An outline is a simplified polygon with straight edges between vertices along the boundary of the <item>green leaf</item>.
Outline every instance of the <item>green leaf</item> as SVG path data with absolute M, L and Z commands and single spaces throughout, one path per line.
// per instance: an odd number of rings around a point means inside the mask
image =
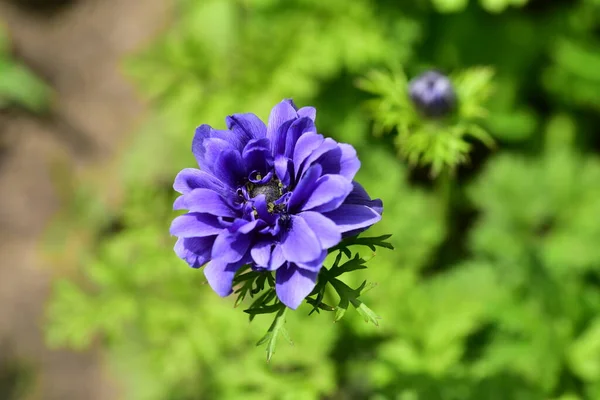
M 349 238 L 345 239 L 339 244 L 332 248 L 327 252 L 332 253 L 339 250 L 346 252 L 345 253 L 350 251 L 346 249 L 351 246 L 365 246 L 369 248 L 373 251 L 376 251 L 376 247 L 380 247 L 390 249 L 394 249 L 392 244 L 386 241 L 392 236 L 388 234 L 376 237 L 364 237 L 356 236 Z M 347 256 L 350 258 L 350 255 Z
M 335 322 L 339 321 L 345 314 L 350 303 L 365 319 L 365 322 L 372 322 L 374 325 L 379 326 L 378 320 L 381 319 L 361 301 L 358 299 L 368 283 L 365 281 L 356 289 L 351 288 L 343 282 L 336 278 L 330 281 L 330 282 L 340 297 L 340 301 L 336 309 L 336 313 L 334 319 Z M 372 286 L 368 290 L 371 290 Z
M 259 346 L 266 343 L 267 361 L 268 363 L 275 352 L 275 349 L 279 335 L 283 335 L 290 344 L 293 344 L 285 328 L 285 316 L 287 312 L 288 308 L 280 303 L 276 305 L 279 310 L 275 316 L 274 320 L 267 332 L 257 343 L 256 345 Z
M 596 382 L 600 382 L 600 320 L 598 318 L 591 322 L 589 326 L 577 340 L 571 344 L 568 354 L 569 362 L 574 372 L 583 380 Z
M 327 274 L 330 277 L 337 277 L 345 273 L 357 270 L 365 269 L 367 268 L 365 259 L 361 258 L 356 253 L 354 257 L 340 266 L 335 267 L 335 265 L 331 268 Z

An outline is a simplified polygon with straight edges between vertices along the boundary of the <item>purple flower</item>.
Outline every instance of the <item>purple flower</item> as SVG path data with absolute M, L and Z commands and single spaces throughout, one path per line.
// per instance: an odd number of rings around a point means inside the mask
M 234 114 L 226 118 L 227 130 L 217 130 L 207 125 L 198 126 L 191 148 L 201 170 L 185 168 L 175 177 L 174 189 L 181 194 L 174 203 L 174 209 L 190 211 L 174 219 L 170 229 L 171 234 L 178 237 L 175 253 L 195 269 L 205 265 L 204 273 L 212 289 L 221 296 L 232 294 L 232 282 L 235 274 L 244 264 L 256 271 L 276 271 L 276 293 L 281 302 L 295 310 L 314 287 L 328 249 L 338 244 L 343 237 L 355 235 L 381 219 L 382 200 L 372 200 L 361 186 L 352 180 L 361 165 L 354 148 L 318 134 L 315 125 L 316 110 L 311 107 L 297 109 L 291 100 L 284 100 L 272 109 L 267 126 L 254 114 Z
M 456 96 L 451 82 L 446 76 L 436 71 L 428 71 L 414 78 L 409 84 L 409 94 L 411 99 L 419 111 L 427 117 L 441 117 L 446 115 L 454 108 L 456 101 Z

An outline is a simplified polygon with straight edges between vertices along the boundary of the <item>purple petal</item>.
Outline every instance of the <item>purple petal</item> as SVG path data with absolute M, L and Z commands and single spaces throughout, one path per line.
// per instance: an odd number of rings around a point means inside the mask
M 321 166 L 317 164 L 307 170 L 305 174 L 301 177 L 288 202 L 288 209 L 290 212 L 294 212 L 300 209 L 316 187 L 318 178 L 321 176 L 322 170 Z
M 310 228 L 306 221 L 299 217 L 291 216 L 291 226 L 283 236 L 281 244 L 283 254 L 288 261 L 295 262 L 309 262 L 314 260 L 320 256 L 321 252 L 321 245 L 317 236 Z
M 342 237 L 337 225 L 331 220 L 317 212 L 309 211 L 305 211 L 297 215 L 305 220 L 312 231 L 316 233 L 321 244 L 321 249 L 328 249 L 336 245 L 341 241 Z
M 256 171 L 264 175 L 268 173 L 272 164 L 273 160 L 271 153 L 270 144 L 267 139 L 253 140 L 246 146 L 242 154 L 243 160 L 246 167 L 247 171 L 252 172 Z
M 277 131 L 279 130 L 280 126 L 286 122 L 294 119 L 298 117 L 297 113 L 292 101 L 288 99 L 282 101 L 274 107 L 271 111 L 268 122 L 267 132 L 266 137 L 273 143 L 274 143 Z
M 321 269 L 326 258 L 328 253 L 327 250 L 322 250 L 321 255 L 316 259 L 312 261 L 308 262 L 302 262 L 304 263 L 299 262 L 295 263 L 297 267 L 306 270 L 315 272 L 319 272 Z
M 275 159 L 274 165 L 277 176 L 284 186 L 288 186 L 290 184 L 291 180 L 290 172 L 292 171 L 292 167 L 291 163 L 289 159 L 282 155 L 277 155 Z
M 226 117 L 226 123 L 228 128 L 241 138 L 247 142 L 253 139 L 258 139 L 266 137 L 266 126 L 255 114 L 249 113 L 242 113 L 240 114 L 236 114 Z
M 352 180 L 360 168 L 361 164 L 357 156 L 356 150 L 351 145 L 344 143 L 340 143 L 338 147 L 342 149 L 341 165 L 341 169 L 339 173 L 343 176 L 350 180 Z
M 338 209 L 323 214 L 325 216 L 333 221 L 338 227 L 341 233 L 347 232 L 352 230 L 365 228 L 372 225 L 381 219 L 381 215 L 371 208 L 363 205 L 343 204 Z
M 299 170 L 300 174 L 311 166 L 316 163 L 319 158 L 324 154 L 339 147 L 338 144 L 333 139 L 329 138 L 325 138 L 321 144 L 309 154 L 306 158 L 301 164 Z
M 282 266 L 285 262 L 286 261 L 283 252 L 281 245 L 277 244 L 273 249 L 269 263 L 268 270 L 275 270 Z
M 200 168 L 206 171 L 212 171 L 212 167 L 220 151 L 231 148 L 241 151 L 243 148 L 242 143 L 233 132 L 229 131 L 216 130 L 205 124 L 197 127 L 192 144 L 192 151 Z
M 261 241 L 254 245 L 251 250 L 251 254 L 252 258 L 257 265 L 261 267 L 267 268 L 269 266 L 269 262 L 271 258 L 273 243 L 272 241 Z
M 212 175 L 204 171 L 193 168 L 186 168 L 179 172 L 175 179 L 173 187 L 179 193 L 185 194 L 194 189 L 200 188 L 217 189 L 225 189 L 222 183 Z
M 215 239 L 215 235 L 210 237 L 194 238 L 179 238 L 174 246 L 174 250 L 178 257 L 184 260 L 193 268 L 199 268 L 205 264 L 210 260 L 211 250 Z
M 228 263 L 221 260 L 217 260 L 213 259 L 208 263 L 204 269 L 204 273 L 212 289 L 221 297 L 225 297 L 232 293 L 232 286 L 235 273 L 245 264 L 244 260 L 234 263 Z
M 280 125 L 276 132 L 275 132 L 273 140 L 271 142 L 271 147 L 272 145 L 271 151 L 274 156 L 280 155 L 284 155 L 285 151 L 286 140 L 288 133 L 288 131 L 294 120 L 289 120 Z
M 236 228 L 236 231 L 242 234 L 246 235 L 256 229 L 260 229 L 264 227 L 266 225 L 263 220 L 255 219 L 257 220 L 249 221 L 244 221 L 244 224 Z
M 187 210 L 188 208 L 186 201 L 186 195 L 182 195 L 178 197 L 177 197 L 173 205 L 173 210 Z
M 316 162 L 322 165 L 324 174 L 338 174 L 344 177 L 350 181 L 353 179 L 360 167 L 360 163 L 355 150 L 352 146 L 344 143 L 342 143 L 337 145 L 337 147 L 321 155 Z
M 207 189 L 195 189 L 190 192 L 180 197 L 184 203 L 187 209 L 191 212 L 196 212 L 207 213 L 213 215 L 225 217 L 236 217 L 235 211 L 224 201 L 223 197 L 213 190 Z
M 311 292 L 315 287 L 317 280 L 318 272 L 313 272 L 297 268 L 292 264 L 288 263 L 277 270 L 276 277 L 276 293 L 281 302 L 291 309 L 296 309 Z
M 192 152 L 196 159 L 199 166 L 202 170 L 206 170 L 210 171 L 209 165 L 205 161 L 205 156 L 206 150 L 204 147 L 204 141 L 209 138 L 211 133 L 213 129 L 209 125 L 203 124 L 196 128 L 195 135 L 192 142 Z
M 210 172 L 214 174 L 215 169 L 215 165 L 222 153 L 232 150 L 236 150 L 230 143 L 225 140 L 218 138 L 210 138 L 203 141 L 204 150 L 204 160 L 205 166 L 200 168 L 206 171 Z
M 311 132 L 308 132 L 300 137 L 297 142 L 294 151 L 293 157 L 293 161 L 295 168 L 295 175 L 298 176 L 301 167 L 306 158 L 322 144 L 324 140 L 323 136 L 319 134 Z
M 248 142 L 243 151 L 243 153 L 253 150 L 258 149 L 270 150 L 271 146 L 269 139 L 265 138 L 262 138 L 258 139 L 254 139 Z
M 246 235 L 225 231 L 217 236 L 213 245 L 211 255 L 212 259 L 218 259 L 230 263 L 236 262 L 242 259 L 246 254 L 250 246 L 250 238 Z
M 315 189 L 312 192 L 306 202 L 302 207 L 303 210 L 312 210 L 320 212 L 324 212 L 331 211 L 339 207 L 344 201 L 353 188 L 352 183 L 340 175 L 325 175 L 318 179 Z
M 383 202 L 379 199 L 374 199 L 372 200 L 364 188 L 357 182 L 353 180 L 353 189 L 346 199 L 344 204 L 349 204 L 364 205 L 374 209 L 377 213 L 382 214 L 383 212 Z
M 200 213 L 189 213 L 176 217 L 173 221 L 170 228 L 170 234 L 174 236 L 186 238 L 197 237 L 203 237 L 217 235 L 223 231 L 224 227 L 222 227 L 217 217 L 213 215 Z
M 226 185 L 233 189 L 237 189 L 245 178 L 247 174 L 242 159 L 240 152 L 236 150 L 231 149 L 220 152 L 213 169 L 215 176 Z
M 285 141 L 285 147 L 284 154 L 288 159 L 293 157 L 295 147 L 298 140 L 302 135 L 309 133 L 316 133 L 316 128 L 313 121 L 309 118 L 299 118 L 294 121 L 290 126 L 286 134 Z
M 301 117 L 307 117 L 311 119 L 313 121 L 315 121 L 316 117 L 316 109 L 313 107 L 301 107 L 297 112 L 300 118 Z

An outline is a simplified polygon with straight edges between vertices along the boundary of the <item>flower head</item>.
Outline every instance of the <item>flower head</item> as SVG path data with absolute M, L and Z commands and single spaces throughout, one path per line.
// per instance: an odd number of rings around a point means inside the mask
M 201 169 L 184 169 L 175 178 L 174 189 L 182 194 L 174 202 L 174 210 L 186 209 L 187 213 L 176 218 L 171 225 L 171 234 L 178 237 L 175 253 L 195 269 L 205 265 L 204 273 L 212 289 L 221 296 L 232 294 L 232 282 L 235 274 L 244 264 L 256 271 L 276 271 L 275 279 L 277 296 L 286 306 L 295 309 L 313 289 L 329 248 L 338 244 L 343 237 L 355 235 L 380 220 L 383 208 L 380 200 L 372 200 L 361 186 L 353 179 L 360 166 L 354 147 L 318 135 L 315 125 L 316 110 L 311 107 L 297 109 L 291 100 L 284 100 L 272 109 L 267 126 L 254 114 L 234 114 L 226 118 L 227 130 L 217 130 L 207 125 L 197 127 L 191 149 Z
M 436 71 L 428 71 L 414 78 L 409 84 L 409 94 L 411 99 L 419 111 L 427 117 L 441 117 L 446 115 L 454 108 L 456 101 L 456 95 L 451 82 L 446 76 Z

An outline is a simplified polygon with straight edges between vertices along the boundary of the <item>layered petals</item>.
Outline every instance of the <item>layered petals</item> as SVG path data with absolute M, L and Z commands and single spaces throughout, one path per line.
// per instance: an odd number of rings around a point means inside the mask
M 290 99 L 281 102 L 272 109 L 266 126 L 255 114 L 233 114 L 226 118 L 227 130 L 218 130 L 206 125 L 198 126 L 192 144 L 192 150 L 200 169 L 186 168 L 176 176 L 173 188 L 181 194 L 174 202 L 174 209 L 188 211 L 173 220 L 169 232 L 178 238 L 174 249 L 176 254 L 194 268 L 204 266 L 204 273 L 212 289 L 222 297 L 232 293 L 232 283 L 236 272 L 246 264 L 256 271 L 275 271 L 275 289 L 280 302 L 295 310 L 314 288 L 320 271 L 330 249 L 340 243 L 342 238 L 360 233 L 381 219 L 383 208 L 381 200 L 371 199 L 363 187 L 353 180 L 360 167 L 360 162 L 353 147 L 319 135 L 315 126 L 316 110 L 312 107 L 297 108 Z
M 316 183 L 314 189 L 306 201 L 302 208 L 304 210 L 312 210 L 320 212 L 324 212 L 337 209 L 343 202 L 353 189 L 352 183 L 339 175 L 323 175 Z
M 242 114 L 234 114 L 227 117 L 226 122 L 227 128 L 230 130 L 240 138 L 242 143 L 246 143 L 254 139 L 261 139 L 266 137 L 266 125 L 261 121 L 259 117 L 251 113 L 244 113 Z
M 210 189 L 199 188 L 201 189 L 195 189 L 177 199 L 175 204 L 179 210 L 185 208 L 192 212 L 196 212 L 205 213 L 217 216 L 228 217 L 236 217 L 237 213 L 224 199 L 219 193 Z

